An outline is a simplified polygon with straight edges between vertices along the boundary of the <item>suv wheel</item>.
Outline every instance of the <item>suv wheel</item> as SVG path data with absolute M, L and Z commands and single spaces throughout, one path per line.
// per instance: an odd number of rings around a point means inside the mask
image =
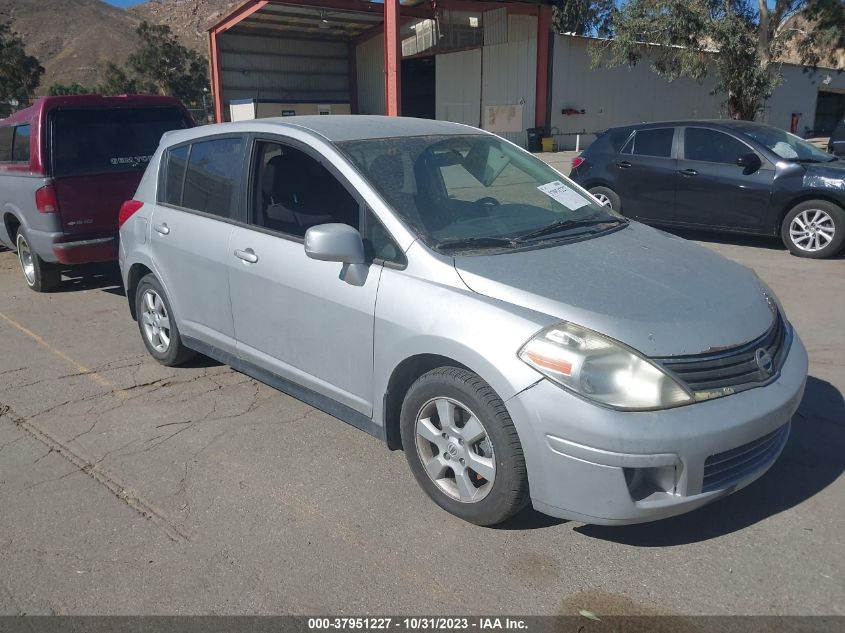
M 444 367 L 427 372 L 411 386 L 403 403 L 400 420 L 403 448 L 412 473 L 426 493 L 441 507 L 460 518 L 479 525 L 493 525 L 508 519 L 524 507 L 529 499 L 525 462 L 518 436 L 504 404 L 489 385 L 474 373 L 460 368 Z
M 49 292 L 57 287 L 62 279 L 59 267 L 55 264 L 46 262 L 33 252 L 24 233 L 21 229 L 16 236 L 16 247 L 21 268 L 27 285 L 36 292 Z
M 598 200 L 600 204 L 607 205 L 614 211 L 621 214 L 622 212 L 622 207 L 621 200 L 616 192 L 609 188 L 600 186 L 589 188 L 589 192 Z
M 845 242 L 845 211 L 835 204 L 824 200 L 810 200 L 799 204 L 787 213 L 782 223 L 781 234 L 783 241 L 792 254 L 797 256 L 818 259 L 830 257 L 838 253 Z
M 151 273 L 140 279 L 136 290 L 135 301 L 137 320 L 143 341 L 148 351 L 157 361 L 166 366 L 173 366 L 181 364 L 194 357 L 196 353 L 183 345 L 169 302 L 159 282 Z

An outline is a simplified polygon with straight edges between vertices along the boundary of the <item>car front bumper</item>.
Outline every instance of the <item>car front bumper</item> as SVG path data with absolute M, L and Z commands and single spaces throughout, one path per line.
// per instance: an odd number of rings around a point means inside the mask
M 778 378 L 767 385 L 709 401 L 659 411 L 625 412 L 597 406 L 572 394 L 544 379 L 510 399 L 506 404 L 518 430 L 525 455 L 533 506 L 539 511 L 552 516 L 596 524 L 622 524 L 646 522 L 687 512 L 742 488 L 761 476 L 775 461 L 788 440 L 791 419 L 801 402 L 807 375 L 807 352 L 796 334 Z

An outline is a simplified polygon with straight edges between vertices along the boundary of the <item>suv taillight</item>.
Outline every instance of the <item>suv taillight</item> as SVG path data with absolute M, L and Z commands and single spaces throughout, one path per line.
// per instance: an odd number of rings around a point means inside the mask
M 128 200 L 123 203 L 120 209 L 118 220 L 119 227 L 122 227 L 129 218 L 143 206 L 143 202 L 135 200 Z
M 573 170 L 574 169 L 578 167 L 585 161 L 584 157 L 579 155 L 579 156 L 574 157 L 571 162 L 571 166 Z
M 35 200 L 37 210 L 41 213 L 57 213 L 59 209 L 58 203 L 54 187 L 51 185 L 47 185 L 35 191 Z

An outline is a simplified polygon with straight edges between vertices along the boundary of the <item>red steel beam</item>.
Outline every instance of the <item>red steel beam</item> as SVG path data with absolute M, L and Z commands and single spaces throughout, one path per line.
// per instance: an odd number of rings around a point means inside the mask
M 537 31 L 537 53 L 535 111 L 535 126 L 547 128 L 548 120 L 549 55 L 552 15 L 552 6 L 542 4 L 539 8 Z
M 216 124 L 224 121 L 223 114 L 222 88 L 220 76 L 219 54 L 217 34 L 213 29 L 209 33 L 209 56 L 213 103 L 215 119 Z
M 218 35 L 233 27 L 268 4 L 268 0 L 250 0 L 240 6 L 208 30 L 218 33 Z
M 401 60 L 400 15 L 399 0 L 384 0 L 384 62 L 385 84 L 385 114 L 389 116 L 401 116 Z

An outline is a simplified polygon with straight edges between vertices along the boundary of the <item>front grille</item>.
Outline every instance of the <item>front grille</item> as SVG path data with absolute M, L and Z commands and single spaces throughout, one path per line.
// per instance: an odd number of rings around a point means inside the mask
M 758 439 L 741 446 L 709 457 L 705 462 L 702 492 L 706 492 L 723 489 L 728 486 L 749 476 L 769 465 L 776 457 L 785 445 L 789 432 L 790 424 L 788 423 L 778 429 Z
M 681 379 L 700 399 L 733 393 L 738 387 L 751 386 L 769 381 L 780 369 L 788 349 L 787 340 L 787 325 L 778 313 L 772 326 L 763 336 L 749 343 L 713 354 L 705 354 L 665 357 L 653 359 Z M 758 365 L 756 354 L 759 349 L 765 350 L 772 359 L 772 371 L 767 372 Z

